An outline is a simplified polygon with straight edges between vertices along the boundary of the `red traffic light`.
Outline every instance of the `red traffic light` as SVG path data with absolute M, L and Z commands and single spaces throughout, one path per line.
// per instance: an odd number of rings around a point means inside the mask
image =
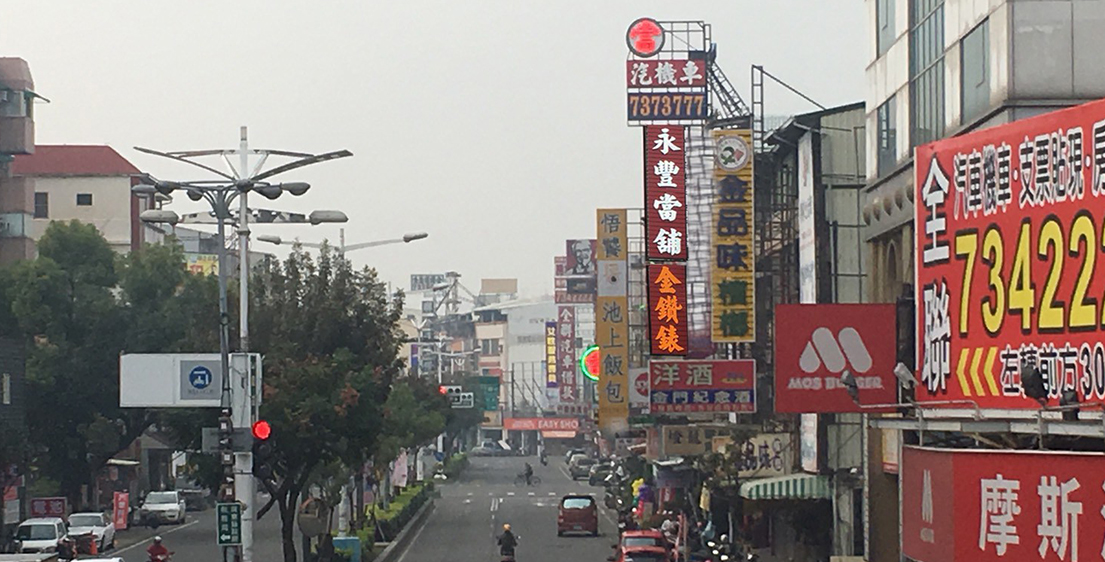
M 268 421 L 260 420 L 252 424 L 252 434 L 256 439 L 267 440 L 271 435 L 272 428 Z
M 438 390 L 440 394 L 445 395 L 448 393 L 448 389 L 446 386 L 442 385 L 440 386 L 439 386 Z

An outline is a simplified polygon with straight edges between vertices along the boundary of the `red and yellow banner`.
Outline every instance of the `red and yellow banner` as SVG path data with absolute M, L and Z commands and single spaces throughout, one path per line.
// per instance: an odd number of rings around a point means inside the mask
M 685 355 L 688 343 L 687 328 L 686 265 L 672 263 L 670 264 L 649 264 L 648 269 L 648 291 L 650 338 L 650 355 Z
M 1098 101 L 919 147 L 916 152 L 916 286 L 919 386 L 917 400 L 968 399 L 992 408 L 1039 408 L 1039 404 L 1022 394 L 1022 365 L 1035 364 L 1044 382 L 1047 400 L 1054 405 L 1065 390 L 1075 390 L 1081 401 L 1105 399 L 1105 270 L 1097 262 L 1105 244 L 1105 101 Z
M 714 342 L 747 342 L 755 340 L 755 266 L 753 192 L 754 177 L 750 129 L 715 131 L 715 195 L 714 202 L 711 279 L 711 337 Z

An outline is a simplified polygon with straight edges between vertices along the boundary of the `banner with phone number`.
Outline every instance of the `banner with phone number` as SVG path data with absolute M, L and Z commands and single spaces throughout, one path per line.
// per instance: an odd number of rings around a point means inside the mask
M 919 400 L 970 399 L 984 408 L 1039 408 L 1038 403 L 1022 394 L 1021 365 L 1034 363 L 1044 381 L 1049 403 L 1056 406 L 1064 390 L 1076 390 L 1080 401 L 1101 401 L 1105 396 L 1105 231 L 1105 106 L 1102 100 L 918 147 L 916 151 L 915 240 Z

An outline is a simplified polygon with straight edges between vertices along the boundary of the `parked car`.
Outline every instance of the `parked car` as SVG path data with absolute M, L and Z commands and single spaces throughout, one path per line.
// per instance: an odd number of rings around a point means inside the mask
M 632 547 L 621 549 L 618 554 L 607 558 L 608 562 L 664 562 L 668 560 L 668 554 L 664 548 L 651 546 L 644 546 L 642 547 Z
M 613 471 L 613 465 L 609 462 L 600 462 L 591 466 L 588 476 L 588 483 L 592 486 L 596 486 L 602 483 L 608 475 L 610 475 Z
M 628 550 L 644 547 L 656 547 L 665 549 L 668 555 L 669 560 L 676 560 L 676 555 L 672 545 L 663 535 L 659 530 L 651 529 L 646 530 L 632 530 L 623 532 L 618 544 L 614 545 L 613 548 L 617 549 L 619 555 Z
M 68 531 L 69 535 L 74 537 L 88 534 L 92 534 L 100 552 L 114 547 L 116 530 L 113 521 L 105 513 L 93 512 L 86 512 L 69 515 L 68 522 L 69 527 Z
M 578 448 L 572 448 L 567 451 L 565 455 L 564 460 L 565 464 L 568 464 L 575 455 L 585 454 L 585 450 Z
M 576 479 L 588 477 L 591 467 L 599 461 L 582 455 L 578 455 L 569 463 L 568 472 L 572 479 Z
M 574 532 L 582 532 L 589 533 L 593 536 L 598 536 L 598 512 L 596 503 L 592 495 L 566 495 L 561 499 L 558 511 L 557 522 L 557 535 L 562 537 L 565 533 Z
M 17 552 L 22 553 L 56 552 L 60 541 L 67 536 L 67 528 L 65 523 L 61 518 L 53 517 L 27 519 L 18 526 L 15 537 L 18 544 Z
M 472 456 L 504 456 L 510 453 L 506 450 L 505 450 L 500 443 L 492 440 L 484 440 L 481 444 L 474 448 L 468 453 Z
M 140 512 L 141 520 L 145 522 L 168 523 L 178 524 L 185 522 L 186 512 L 186 503 L 179 491 L 162 491 L 150 492 L 140 504 Z

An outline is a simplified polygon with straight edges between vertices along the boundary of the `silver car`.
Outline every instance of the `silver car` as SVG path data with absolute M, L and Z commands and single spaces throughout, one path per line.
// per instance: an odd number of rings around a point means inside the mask
M 185 522 L 186 503 L 181 493 L 177 491 L 158 491 L 149 493 L 140 505 L 140 513 L 142 521 L 151 521 L 159 523 L 172 523 L 176 524 Z
M 114 547 L 116 530 L 113 521 L 105 513 L 93 512 L 71 514 L 68 519 L 69 529 L 69 536 L 74 537 L 90 534 L 94 536 L 100 553 Z

